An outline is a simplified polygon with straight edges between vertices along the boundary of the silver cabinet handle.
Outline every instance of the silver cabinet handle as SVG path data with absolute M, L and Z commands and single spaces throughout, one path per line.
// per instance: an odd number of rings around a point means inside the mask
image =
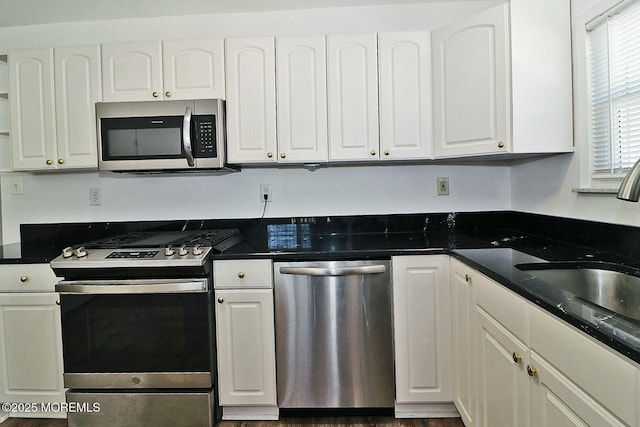
M 368 266 L 351 267 L 337 268 L 328 268 L 306 267 L 280 267 L 279 271 L 282 274 L 298 275 L 317 276 L 340 276 L 355 275 L 378 274 L 383 273 L 387 270 L 385 265 L 372 265 Z
M 189 167 L 194 167 L 194 158 L 192 149 L 191 138 L 191 126 L 192 110 L 190 106 L 187 106 L 185 111 L 183 125 L 182 133 L 183 147 L 187 158 L 187 162 Z

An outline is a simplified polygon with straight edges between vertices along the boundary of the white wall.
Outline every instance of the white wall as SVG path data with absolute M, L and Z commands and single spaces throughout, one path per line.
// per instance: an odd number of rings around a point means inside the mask
M 246 169 L 239 173 L 220 176 L 136 176 L 111 174 L 100 177 L 98 173 L 72 173 L 39 175 L 8 173 L 1 176 L 3 235 L 5 243 L 19 240 L 19 223 L 145 220 L 161 219 L 240 218 L 256 218 L 261 216 L 264 204 L 260 202 L 259 184 L 271 184 L 273 201 L 267 204 L 265 217 L 352 215 L 487 210 L 504 210 L 509 208 L 509 168 L 505 166 L 486 167 L 477 166 L 415 165 L 406 166 L 331 167 L 311 172 L 302 169 Z M 450 176 L 450 196 L 436 196 L 436 179 L 440 176 Z M 24 195 L 10 195 L 10 179 L 22 175 Z M 102 201 L 101 206 L 89 206 L 89 188 L 99 188 Z
M 221 176 L 137 176 L 101 175 L 96 172 L 31 174 L 6 172 L 0 175 L 3 243 L 18 241 L 20 223 L 106 221 L 200 218 L 254 218 L 262 215 L 262 204 L 259 198 L 259 183 L 272 184 L 274 201 L 268 204 L 265 215 L 271 217 L 497 210 L 510 209 L 510 166 L 496 165 L 489 166 L 427 164 L 399 166 L 347 166 L 325 168 L 312 172 L 299 168 L 245 168 L 241 173 Z M 441 4 L 431 3 L 398 6 L 322 9 L 315 10 L 120 20 L 0 28 L 0 53 L 23 48 L 70 45 L 122 40 L 173 39 L 224 36 L 345 33 L 431 29 L 495 4 L 500 1 L 474 1 Z M 451 196 L 436 196 L 436 177 L 450 176 Z M 24 195 L 12 195 L 10 189 L 11 177 L 22 176 Z M 100 188 L 102 206 L 89 206 L 89 188 Z
M 511 172 L 511 206 L 513 210 L 613 223 L 640 226 L 640 204 L 621 201 L 616 199 L 615 194 L 599 194 L 577 193 L 571 190 L 587 185 L 583 177 L 581 183 L 581 162 L 588 162 L 588 156 L 585 152 L 588 148 L 587 132 L 588 122 L 584 116 L 586 97 L 584 90 L 584 75 L 579 71 L 585 67 L 584 58 L 576 48 L 574 54 L 574 113 L 576 113 L 574 124 L 575 154 L 528 161 L 513 166 Z M 600 2 L 615 3 L 615 0 L 572 0 L 572 16 L 577 20 L 588 10 Z M 578 37 L 577 32 L 574 28 L 574 37 Z

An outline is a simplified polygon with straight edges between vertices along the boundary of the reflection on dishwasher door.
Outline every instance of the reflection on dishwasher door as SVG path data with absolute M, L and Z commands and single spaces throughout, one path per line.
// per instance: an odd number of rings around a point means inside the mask
M 390 261 L 355 261 L 274 263 L 278 406 L 282 408 L 389 408 L 394 406 L 394 380 L 390 283 Z

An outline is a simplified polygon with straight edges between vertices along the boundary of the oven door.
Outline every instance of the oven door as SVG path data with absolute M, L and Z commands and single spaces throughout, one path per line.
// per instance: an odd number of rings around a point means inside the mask
M 62 281 L 55 287 L 60 293 L 64 365 L 64 387 L 73 388 L 211 388 L 213 383 L 213 348 L 212 293 L 207 279 L 187 280 L 126 280 Z

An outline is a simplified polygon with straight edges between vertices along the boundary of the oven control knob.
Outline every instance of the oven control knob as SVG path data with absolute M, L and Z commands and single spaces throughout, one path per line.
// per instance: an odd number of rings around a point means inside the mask
M 201 255 L 203 252 L 201 245 L 196 245 L 192 250 L 192 254 L 195 256 Z
M 164 250 L 165 257 L 166 256 L 171 256 L 175 254 L 175 250 L 171 245 L 167 245 Z
M 140 384 L 141 380 L 139 377 L 135 376 L 132 377 L 132 382 L 135 386 L 136 385 Z
M 189 251 L 185 245 L 182 245 L 178 250 L 178 254 L 181 256 L 185 256 L 188 255 Z
M 74 252 L 72 247 L 67 247 L 62 250 L 62 257 L 65 258 L 69 258 L 73 256 Z
M 85 247 L 82 246 L 77 248 L 74 251 L 74 253 L 77 258 L 82 258 L 87 256 L 88 254 L 88 253 L 85 248 Z

